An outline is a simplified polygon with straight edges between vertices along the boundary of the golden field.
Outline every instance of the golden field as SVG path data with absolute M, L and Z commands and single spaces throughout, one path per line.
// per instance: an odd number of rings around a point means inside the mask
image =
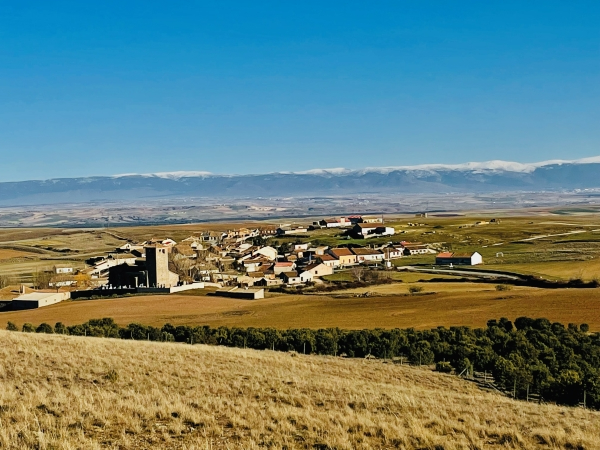
M 121 326 L 134 322 L 161 327 L 166 322 L 176 325 L 195 325 L 290 328 L 316 328 L 337 327 L 347 329 L 412 327 L 420 329 L 463 325 L 477 327 L 485 326 L 488 319 L 506 317 L 512 320 L 521 316 L 542 317 L 563 323 L 589 323 L 591 331 L 600 331 L 600 289 L 553 289 L 517 288 L 503 292 L 496 291 L 493 285 L 473 283 L 414 283 L 424 287 L 424 293 L 412 296 L 407 294 L 407 284 L 400 283 L 360 289 L 381 292 L 370 297 L 354 297 L 351 293 L 319 295 L 274 295 L 262 300 L 240 300 L 214 296 L 181 294 L 131 297 L 115 299 L 64 302 L 35 310 L 0 313 L 0 328 L 10 321 L 20 325 L 28 321 L 34 324 L 63 322 L 68 325 L 83 323 L 92 318 L 112 317 Z M 431 293 L 436 285 L 440 292 Z M 446 291 L 441 290 L 444 284 L 448 286 Z M 461 286 L 463 290 L 454 290 Z
M 583 409 L 514 401 L 496 393 L 482 391 L 473 384 L 453 376 L 380 361 L 346 359 L 216 347 L 21 333 L 1 331 L 0 402 L 0 448 L 15 449 L 211 449 L 436 449 L 595 449 L 600 447 L 600 413 Z

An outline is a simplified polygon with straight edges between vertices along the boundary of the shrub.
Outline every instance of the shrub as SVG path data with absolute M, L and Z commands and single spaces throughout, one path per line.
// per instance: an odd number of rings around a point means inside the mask
M 410 286 L 408 289 L 409 293 L 412 295 L 414 295 L 423 291 L 423 287 L 417 286 Z
M 22 331 L 25 332 L 31 333 L 35 332 L 35 327 L 30 323 L 25 323 L 22 328 Z
M 53 334 L 54 332 L 53 328 L 48 324 L 47 323 L 43 323 L 39 325 L 35 331 L 38 333 L 40 333 Z
M 512 286 L 504 284 L 499 284 L 495 286 L 496 291 L 508 291 L 512 289 Z
M 589 325 L 586 323 L 584 323 L 580 325 L 580 331 L 584 332 L 585 333 L 589 332 Z
M 55 324 L 54 331 L 57 334 L 69 334 L 68 329 L 62 322 L 58 322 Z
M 104 375 L 104 379 L 112 383 L 114 383 L 118 381 L 118 373 L 116 370 L 112 369 Z
M 436 363 L 436 365 L 435 370 L 439 372 L 446 373 L 451 373 L 452 371 L 452 367 L 450 363 L 445 361 L 441 361 Z
M 12 322 L 8 321 L 6 329 L 9 331 L 19 331 L 18 327 Z

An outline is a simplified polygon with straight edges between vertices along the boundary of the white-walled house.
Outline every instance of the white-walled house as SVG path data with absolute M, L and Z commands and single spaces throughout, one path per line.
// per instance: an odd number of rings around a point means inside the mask
M 289 285 L 301 284 L 303 282 L 301 278 L 298 274 L 298 273 L 294 271 L 289 271 L 291 272 L 283 272 L 279 274 L 279 276 L 283 281 L 285 283 Z
M 351 232 L 355 237 L 360 238 L 378 237 L 385 236 L 390 236 L 395 234 L 395 229 L 392 227 L 386 227 L 380 224 L 374 223 L 358 223 L 352 228 Z
M 276 262 L 273 266 L 273 270 L 275 275 L 281 274 L 281 273 L 285 272 L 289 272 L 293 271 L 296 267 L 295 263 L 291 261 L 282 261 L 280 262 Z
M 309 271 L 300 271 L 298 274 L 302 283 L 312 282 L 313 280 L 313 274 Z
M 74 271 L 73 267 L 65 265 L 55 265 L 54 268 L 54 272 L 57 274 L 72 274 Z
M 483 263 L 482 255 L 477 252 L 465 253 L 457 253 L 444 252 L 436 255 L 436 265 L 478 265 Z
M 392 245 L 388 245 L 381 249 L 381 250 L 384 254 L 384 259 L 389 260 L 402 258 L 404 254 L 404 248 L 401 246 Z
M 327 265 L 321 262 L 321 263 L 317 262 L 310 265 L 304 268 L 304 272 L 310 272 L 313 277 L 319 277 L 333 274 L 333 267 Z
M 259 249 L 254 252 L 253 251 L 253 255 L 261 255 L 267 258 L 272 261 L 276 261 L 278 253 L 276 249 L 272 247 L 268 246 Z
M 374 249 L 366 248 L 353 248 L 352 251 L 356 256 L 358 263 L 365 262 L 379 261 L 383 261 L 384 257 L 383 252 Z
M 337 258 L 329 254 L 324 254 L 326 255 L 319 256 L 318 259 L 319 260 L 324 264 L 332 268 L 332 269 L 340 266 L 340 260 Z

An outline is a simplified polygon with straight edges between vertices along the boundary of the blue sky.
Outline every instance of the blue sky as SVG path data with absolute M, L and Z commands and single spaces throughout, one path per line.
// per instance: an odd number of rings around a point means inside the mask
M 600 154 L 600 1 L 385 2 L 323 1 L 279 2 L 25 1 L 0 3 L 0 151 L 3 163 L 0 181 L 187 170 L 221 173 L 259 173 L 337 167 L 353 168 L 501 159 L 528 162 L 550 159 L 573 159 Z

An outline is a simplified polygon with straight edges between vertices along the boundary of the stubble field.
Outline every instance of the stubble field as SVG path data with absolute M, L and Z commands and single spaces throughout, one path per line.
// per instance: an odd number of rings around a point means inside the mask
M 112 317 L 120 326 L 135 322 L 155 326 L 170 323 L 174 325 L 195 325 L 290 328 L 321 328 L 336 327 L 348 329 L 377 328 L 434 328 L 438 326 L 485 326 L 488 319 L 506 317 L 512 320 L 520 316 L 541 317 L 564 323 L 589 323 L 591 331 L 600 331 L 600 289 L 564 289 L 548 290 L 529 288 L 516 288 L 510 291 L 498 292 L 492 286 L 472 283 L 477 290 L 466 293 L 462 290 L 408 295 L 404 285 L 386 285 L 381 288 L 390 290 L 396 286 L 399 292 L 375 295 L 370 297 L 355 297 L 350 294 L 312 295 L 277 295 L 256 301 L 199 295 L 139 296 L 129 298 L 65 302 L 35 310 L 0 313 L 0 326 L 4 327 L 8 320 L 20 325 L 26 322 L 37 324 L 62 322 L 69 325 L 82 323 L 92 318 Z

